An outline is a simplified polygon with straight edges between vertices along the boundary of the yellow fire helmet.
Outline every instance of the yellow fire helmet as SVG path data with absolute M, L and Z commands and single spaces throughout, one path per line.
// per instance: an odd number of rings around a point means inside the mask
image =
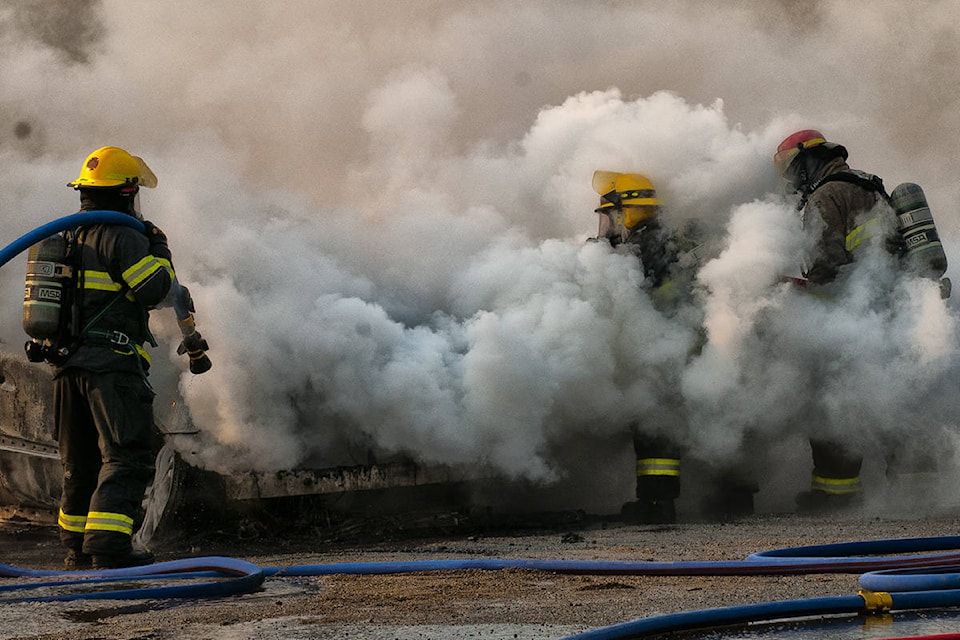
M 156 187 L 158 183 L 157 177 L 141 158 L 132 155 L 123 149 L 111 146 L 107 146 L 96 150 L 87 157 L 78 178 L 67 185 L 75 189 L 86 188 L 102 188 L 117 187 L 125 185 L 134 185 L 152 188 Z
M 594 173 L 592 185 L 594 189 L 601 197 L 600 207 L 594 211 L 598 213 L 607 213 L 609 209 L 616 208 L 622 209 L 624 218 L 623 225 L 631 229 L 641 222 L 654 217 L 658 214 L 660 203 L 653 184 L 648 178 L 640 174 L 611 172 L 598 170 Z

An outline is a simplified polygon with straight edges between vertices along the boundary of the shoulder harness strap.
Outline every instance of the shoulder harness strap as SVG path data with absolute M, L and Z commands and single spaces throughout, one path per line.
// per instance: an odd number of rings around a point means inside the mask
M 837 172 L 826 176 L 812 186 L 810 193 L 811 193 L 824 184 L 829 182 L 840 181 L 851 183 L 880 194 L 885 200 L 889 202 L 890 198 L 886 191 L 881 178 L 876 175 L 857 170 L 852 169 L 850 170 Z

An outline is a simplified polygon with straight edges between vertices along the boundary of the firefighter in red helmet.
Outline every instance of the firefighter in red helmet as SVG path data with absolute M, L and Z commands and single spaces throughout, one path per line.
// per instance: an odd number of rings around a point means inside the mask
M 808 129 L 796 132 L 781 142 L 774 157 L 779 176 L 791 191 L 801 194 L 798 207 L 802 212 L 805 226 L 811 224 L 814 216 L 823 222 L 815 256 L 803 275 L 813 284 L 825 284 L 834 280 L 843 266 L 853 262 L 857 247 L 864 244 L 875 228 L 874 222 L 860 220 L 861 214 L 886 205 L 888 197 L 878 176 L 852 169 L 847 165 L 848 151 L 841 145 L 830 142 L 817 130 Z M 888 236 L 884 238 L 894 253 L 902 253 L 902 244 L 895 230 L 887 225 Z
M 905 253 L 903 237 L 897 232 L 894 214 L 889 204 L 889 198 L 879 177 L 852 168 L 847 164 L 848 152 L 844 146 L 831 142 L 818 130 L 808 129 L 793 133 L 781 142 L 773 159 L 779 176 L 789 191 L 799 194 L 798 208 L 802 213 L 803 226 L 818 225 L 820 230 L 811 260 L 802 275 L 813 285 L 826 285 L 835 281 L 847 265 L 853 263 L 869 243 L 880 241 L 891 254 L 902 257 Z M 815 511 L 853 506 L 861 503 L 863 495 L 860 474 L 863 459 L 861 451 L 831 439 L 811 438 L 813 469 L 810 489 L 797 495 L 797 506 L 804 511 Z M 895 481 L 936 472 L 936 464 L 932 457 L 901 443 L 890 447 L 887 457 L 887 475 Z

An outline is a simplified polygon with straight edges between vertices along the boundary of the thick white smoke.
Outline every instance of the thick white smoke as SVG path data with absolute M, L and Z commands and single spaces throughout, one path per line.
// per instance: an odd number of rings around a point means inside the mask
M 71 5 L 25 0 L 1 6 L 0 212 L 7 241 L 76 207 L 76 193 L 64 187 L 92 149 L 112 143 L 144 157 L 160 178 L 159 188 L 140 194 L 145 215 L 168 232 L 179 277 L 194 293 L 199 328 L 210 343 L 214 369 L 198 378 L 187 375 L 170 313 L 156 320 L 164 345 L 153 376 L 163 398 L 179 390 L 200 433 L 194 444 L 209 467 L 272 469 L 362 461 L 367 452 L 477 467 L 509 477 L 549 482 L 575 472 L 563 450 L 568 442 L 617 437 L 635 417 L 655 430 L 682 397 L 687 427 L 682 437 L 698 458 L 736 463 L 745 443 L 809 429 L 879 441 L 909 425 L 918 438 L 951 426 L 956 401 L 945 389 L 957 366 L 955 313 L 926 281 L 887 276 L 881 260 L 860 267 L 843 304 L 827 304 L 776 280 L 797 273 L 806 243 L 794 211 L 777 197 L 771 157 L 778 141 L 797 128 L 815 127 L 849 148 L 851 166 L 880 174 L 890 188 L 905 180 L 925 187 L 952 263 L 960 259 L 960 225 L 949 132 L 958 131 L 958 84 L 947 79 L 958 63 L 957 4 L 937 1 L 905 11 L 899 2 L 739 3 L 704 13 L 698 2 L 580 3 L 523 2 L 280 2 L 255 4 L 123 1 L 91 2 L 81 15 Z M 711 241 L 699 275 L 699 303 L 673 316 L 654 309 L 635 260 L 585 240 L 597 229 L 591 178 L 595 169 L 641 171 L 655 182 L 670 226 L 695 223 Z M 0 339 L 7 350 L 19 350 L 23 258 L 0 269 Z

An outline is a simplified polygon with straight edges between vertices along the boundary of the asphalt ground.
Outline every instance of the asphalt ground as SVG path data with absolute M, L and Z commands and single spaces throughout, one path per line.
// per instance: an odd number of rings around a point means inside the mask
M 224 598 L 173 600 L 86 600 L 66 602 L 4 604 L 0 609 L 0 638 L 71 639 L 263 638 L 268 639 L 333 638 L 379 639 L 556 638 L 654 615 L 783 600 L 857 594 L 859 573 L 764 576 L 680 576 L 576 575 L 513 568 L 497 570 L 420 571 L 394 575 L 269 576 L 259 591 Z M 867 506 L 853 511 L 814 516 L 791 513 L 766 513 L 727 523 L 692 522 L 673 525 L 630 526 L 612 518 L 573 513 L 479 524 L 445 514 L 418 517 L 419 526 L 390 532 L 390 519 L 367 518 L 341 524 L 339 536 L 321 527 L 282 534 L 265 531 L 243 539 L 217 532 L 158 541 L 154 549 L 159 561 L 210 556 L 241 558 L 262 567 L 313 566 L 335 563 L 497 558 L 682 562 L 743 559 L 754 552 L 778 548 L 853 541 L 957 535 L 960 530 L 960 505 L 941 505 L 921 513 Z M 886 638 L 921 633 L 943 633 L 960 629 L 960 613 L 948 610 L 806 620 L 787 626 L 723 630 L 681 637 Z M 53 527 L 7 521 L 0 535 L 0 557 L 4 564 L 31 569 L 60 569 L 62 556 Z M 6 578 L 6 586 L 26 581 Z M 37 593 L 59 593 L 58 587 Z

